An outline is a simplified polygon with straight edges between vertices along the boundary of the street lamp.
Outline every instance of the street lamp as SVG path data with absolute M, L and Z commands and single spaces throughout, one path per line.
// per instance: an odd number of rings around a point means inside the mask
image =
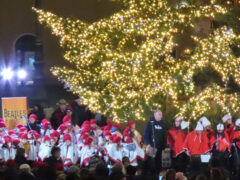
M 4 68 L 1 73 L 2 76 L 4 80 L 11 80 L 14 75 L 14 73 L 12 69 L 10 68 Z
M 18 71 L 17 75 L 19 79 L 25 79 L 27 76 L 27 72 L 23 69 L 22 69 Z

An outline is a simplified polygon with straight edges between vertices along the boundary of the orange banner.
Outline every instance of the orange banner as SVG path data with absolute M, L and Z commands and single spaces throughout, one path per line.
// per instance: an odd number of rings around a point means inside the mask
M 27 98 L 25 97 L 15 97 L 5 98 L 6 97 L 2 98 L 2 116 L 5 122 L 8 129 L 13 129 L 19 123 L 24 124 L 24 126 L 27 122 L 26 123 L 27 115 Z

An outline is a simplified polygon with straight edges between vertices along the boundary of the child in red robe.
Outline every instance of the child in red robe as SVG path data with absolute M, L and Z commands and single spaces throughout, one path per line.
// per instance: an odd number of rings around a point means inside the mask
M 183 146 L 186 151 L 187 154 L 191 156 L 194 155 L 200 155 L 208 153 L 210 150 L 208 137 L 207 137 L 206 133 L 203 133 L 203 126 L 198 122 L 196 127 L 195 130 L 194 130 L 187 135 Z
M 232 121 L 232 116 L 228 114 L 226 114 L 226 115 L 222 117 L 222 120 L 225 125 L 226 129 L 225 127 L 225 131 L 228 135 L 231 143 L 234 137 L 234 134 L 235 126 Z

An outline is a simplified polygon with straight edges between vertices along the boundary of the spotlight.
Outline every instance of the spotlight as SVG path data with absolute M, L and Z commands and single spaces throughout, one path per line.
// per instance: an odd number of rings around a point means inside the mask
M 1 74 L 4 80 L 8 80 L 12 79 L 12 78 L 14 74 L 14 73 L 11 68 L 6 68 L 2 70 Z
M 18 78 L 21 79 L 25 79 L 27 75 L 26 71 L 22 69 L 23 70 L 19 70 L 17 74 Z

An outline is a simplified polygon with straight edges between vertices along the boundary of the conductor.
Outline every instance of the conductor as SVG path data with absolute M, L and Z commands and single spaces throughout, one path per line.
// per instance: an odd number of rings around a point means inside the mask
M 162 156 L 162 150 L 164 150 L 166 145 L 166 141 L 165 128 L 163 122 L 161 121 L 162 119 L 162 112 L 159 110 L 155 110 L 154 113 L 154 117 L 151 117 L 147 123 L 145 127 L 144 134 L 144 142 L 146 145 L 146 152 L 148 153 L 152 152 L 155 159 L 155 167 L 157 172 L 160 172 L 161 168 Z

